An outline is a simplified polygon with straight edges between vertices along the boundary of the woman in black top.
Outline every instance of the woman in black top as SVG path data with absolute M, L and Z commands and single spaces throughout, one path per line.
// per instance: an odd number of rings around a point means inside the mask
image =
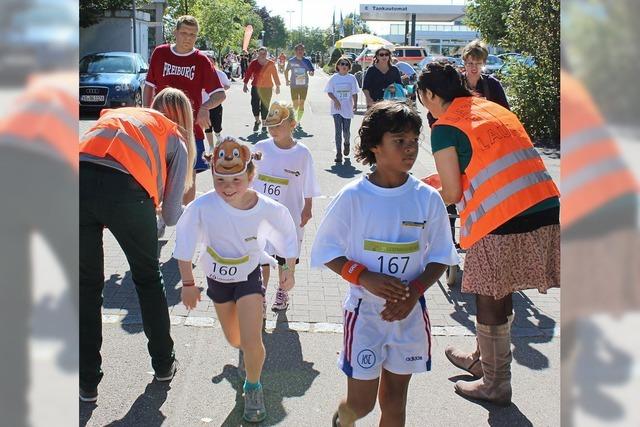
M 483 97 L 508 109 L 510 108 L 505 92 L 500 82 L 496 78 L 491 75 L 480 73 L 485 64 L 489 53 L 484 43 L 478 40 L 474 40 L 466 45 L 463 49 L 462 54 L 465 70 L 463 74 L 468 88 L 477 96 Z M 436 120 L 429 111 L 427 117 L 430 129 Z
M 366 70 L 362 87 L 366 100 L 367 108 L 371 107 L 374 103 L 383 99 L 384 91 L 387 87 L 396 83 L 401 84 L 401 75 L 399 69 L 391 64 L 391 51 L 384 46 L 376 50 L 373 61 L 373 65 Z

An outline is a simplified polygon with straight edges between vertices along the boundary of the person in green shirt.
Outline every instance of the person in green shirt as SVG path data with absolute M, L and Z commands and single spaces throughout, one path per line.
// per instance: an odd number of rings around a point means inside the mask
M 523 289 L 536 289 L 545 294 L 548 288 L 560 286 L 560 248 L 559 199 L 555 195 L 522 210 L 470 245 L 467 251 L 461 291 L 476 294 L 477 318 L 477 347 L 472 353 L 466 353 L 450 346 L 444 351 L 447 358 L 456 366 L 481 379 L 472 382 L 458 381 L 455 386 L 457 392 L 465 396 L 505 405 L 511 402 L 511 345 L 510 332 L 513 315 L 512 293 Z M 466 133 L 457 127 L 436 121 L 431 132 L 431 147 L 442 186 L 439 190 L 445 204 L 459 203 L 463 197 L 463 175 L 474 157 L 473 146 Z M 436 119 L 443 117 L 456 99 L 475 96 L 468 88 L 462 75 L 451 64 L 429 63 L 418 78 L 418 99 Z M 498 113 L 505 121 L 494 118 L 493 129 L 504 131 L 505 123 L 513 124 L 518 119 L 498 104 L 486 105 L 490 114 Z M 490 210 L 502 203 L 516 203 L 527 201 L 526 196 L 510 197 L 503 202 L 496 196 L 486 203 L 486 213 L 478 209 L 473 212 L 481 217 L 490 211 L 491 218 L 500 218 Z M 487 183 L 499 173 L 488 168 L 482 170 Z M 483 158 L 498 156 L 499 150 L 483 153 Z M 518 168 L 526 168 L 528 163 L 515 159 Z M 467 203 L 473 203 L 473 193 L 464 197 Z M 513 135 L 512 129 L 506 129 L 506 135 Z M 475 124 L 480 122 L 472 118 L 466 118 Z M 507 184 L 497 189 L 509 189 Z M 510 142 L 508 138 L 497 144 Z M 507 162 L 506 156 L 498 158 Z M 499 181 L 495 180 L 492 185 L 497 186 Z M 468 132 L 475 132 L 472 126 Z M 480 202 L 488 200 L 480 198 Z

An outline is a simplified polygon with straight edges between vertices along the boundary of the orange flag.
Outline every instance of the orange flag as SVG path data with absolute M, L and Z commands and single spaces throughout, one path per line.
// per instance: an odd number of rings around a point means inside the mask
M 253 31 L 253 26 L 248 24 L 245 28 L 245 30 L 242 48 L 245 51 L 249 50 L 248 49 L 249 42 L 251 38 Z

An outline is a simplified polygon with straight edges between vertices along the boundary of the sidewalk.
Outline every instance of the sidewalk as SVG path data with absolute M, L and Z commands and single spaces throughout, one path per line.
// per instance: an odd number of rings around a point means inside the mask
M 325 209 L 332 197 L 347 183 L 369 170 L 355 161 L 338 166 L 334 165 L 333 122 L 329 112 L 329 100 L 322 90 L 329 77 L 318 69 L 311 81 L 303 122 L 303 132 L 297 136 L 313 153 L 317 175 L 323 195 L 314 199 L 313 218 L 306 227 L 300 263 L 296 271 L 296 286 L 293 291 L 287 316 L 290 322 L 304 322 L 303 328 L 313 328 L 315 323 L 331 324 L 326 327 L 338 328 L 342 321 L 341 302 L 345 296 L 346 286 L 336 274 L 327 270 L 310 269 L 308 265 L 309 255 L 314 236 Z M 125 257 L 110 233 L 105 232 L 105 259 L 104 322 L 109 323 L 141 323 L 140 311 Z M 475 305 L 472 297 L 460 293 L 459 279 L 455 287 L 449 288 L 443 278 L 427 292 L 427 301 L 435 334 L 452 335 L 472 334 L 474 330 Z M 524 336 L 551 336 L 559 323 L 560 305 L 560 291 L 554 288 L 546 296 L 531 290 L 514 294 L 514 308 L 516 312 L 514 334 Z M 160 258 L 173 324 L 179 324 L 193 318 L 216 318 L 213 303 L 205 296 L 195 311 L 188 312 L 179 302 L 179 277 L 177 263 L 171 257 L 175 241 L 175 228 L 169 226 L 161 242 Z M 242 92 L 242 83 L 236 80 L 228 92 L 224 107 L 223 134 L 230 134 L 253 143 L 266 137 L 252 133 L 252 119 L 249 95 Z M 435 164 L 429 151 L 428 134 L 423 134 L 420 154 L 412 172 L 417 176 L 424 176 L 435 171 Z M 212 189 L 212 176 L 207 172 L 197 175 L 197 186 L 199 194 Z M 545 156 L 545 160 L 554 179 L 559 180 L 559 159 Z M 352 143 L 362 120 L 361 112 L 352 122 Z M 273 301 L 276 287 L 273 275 L 267 293 L 268 303 Z M 290 100 L 289 88 L 283 85 L 281 94 L 273 99 Z M 269 327 L 273 327 L 277 316 L 268 310 Z M 204 283 L 204 275 L 196 268 L 196 278 L 200 284 Z M 205 319 L 195 319 L 189 322 L 207 323 Z M 89 127 L 87 122 L 82 122 L 81 128 Z
M 171 329 L 180 365 L 177 375 L 169 385 L 152 380 L 153 373 L 140 325 L 129 325 L 126 331 L 115 325 L 104 325 L 103 364 L 105 376 L 99 388 L 100 395 L 97 404 L 80 404 L 80 426 L 168 426 L 172 427 L 211 426 L 251 426 L 322 427 L 331 425 L 331 417 L 346 389 L 346 376 L 336 367 L 337 353 L 343 341 L 340 334 L 298 332 L 286 329 L 282 322 L 277 329 L 263 335 L 267 356 L 262 377 L 268 417 L 262 424 L 244 423 L 241 419 L 243 404 L 242 383 L 237 374 L 238 353 L 228 346 L 219 327 L 209 328 L 178 326 Z M 410 384 L 406 427 L 474 427 L 484 425 L 499 427 L 555 427 L 560 425 L 560 341 L 542 342 L 535 339 L 515 338 L 513 342 L 513 404 L 504 408 L 485 403 L 472 402 L 454 394 L 453 384 L 457 379 L 470 380 L 470 376 L 450 364 L 444 356 L 444 348 L 448 343 L 470 349 L 474 340 L 470 337 L 434 337 L 432 372 L 413 376 Z M 378 426 L 380 410 L 377 404 L 373 412 L 357 423 L 358 427 Z

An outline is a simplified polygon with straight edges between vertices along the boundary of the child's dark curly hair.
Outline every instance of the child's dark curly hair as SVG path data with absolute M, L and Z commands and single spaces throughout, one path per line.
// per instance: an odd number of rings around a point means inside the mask
M 398 133 L 406 131 L 413 131 L 419 135 L 422 127 L 422 120 L 415 108 L 411 107 L 404 103 L 390 100 L 375 103 L 366 113 L 363 119 L 362 124 L 358 132 L 359 136 L 359 142 L 355 148 L 355 158 L 359 161 L 365 164 L 376 164 L 375 154 L 370 149 L 382 143 L 382 138 L 385 132 Z

